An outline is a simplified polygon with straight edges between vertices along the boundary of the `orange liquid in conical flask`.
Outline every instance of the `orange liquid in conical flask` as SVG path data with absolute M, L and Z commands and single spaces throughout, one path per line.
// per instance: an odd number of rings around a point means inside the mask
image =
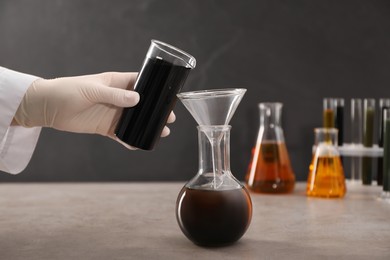
M 340 198 L 344 196 L 346 192 L 344 173 L 341 161 L 339 156 L 321 156 L 319 157 L 313 156 L 313 159 L 309 169 L 310 170 L 308 179 L 307 183 L 307 187 L 306 194 L 309 196 L 329 198 Z
M 295 176 L 292 170 L 286 146 L 284 142 L 268 141 L 260 144 L 258 148 L 254 148 L 252 158 L 246 178 L 247 187 L 254 192 L 265 193 L 288 193 L 293 191 L 295 183 Z

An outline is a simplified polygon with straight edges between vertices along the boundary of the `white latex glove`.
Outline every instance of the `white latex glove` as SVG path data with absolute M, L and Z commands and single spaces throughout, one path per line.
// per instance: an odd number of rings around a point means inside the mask
M 49 127 L 64 131 L 82 133 L 98 134 L 109 137 L 119 142 L 130 149 L 135 149 L 119 140 L 114 134 L 115 129 L 120 117 L 123 107 L 131 107 L 136 105 L 139 101 L 139 93 L 132 91 L 138 73 L 105 72 L 100 74 L 71 77 L 58 78 L 49 80 L 41 79 L 34 81 L 27 91 L 14 117 L 16 124 L 26 127 L 34 127 L 38 126 Z M 161 135 L 163 137 L 168 136 L 170 131 L 166 125 Z M 168 123 L 175 122 L 175 116 L 172 111 L 168 119 Z

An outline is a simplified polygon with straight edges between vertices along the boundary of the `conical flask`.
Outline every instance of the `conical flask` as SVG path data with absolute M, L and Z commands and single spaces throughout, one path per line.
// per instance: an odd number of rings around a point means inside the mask
M 179 98 L 191 113 L 199 124 L 198 128 L 199 148 L 199 168 L 197 174 L 183 187 L 178 196 L 176 206 L 176 215 L 179 226 L 187 238 L 199 246 L 223 246 L 233 243 L 242 237 L 249 226 L 252 215 L 252 205 L 249 193 L 245 188 L 232 174 L 230 168 L 230 132 L 231 126 L 227 125 L 246 90 L 227 89 L 221 90 L 195 92 L 178 94 Z M 201 125 L 206 122 L 211 124 L 218 123 L 220 125 Z
M 260 193 L 288 193 L 293 191 L 295 183 L 295 177 L 290 162 L 287 149 L 284 138 L 283 130 L 281 126 L 281 121 L 282 103 L 259 103 L 260 115 L 260 126 L 257 140 L 255 148 L 253 150 L 251 162 L 249 165 L 246 179 L 247 187 L 252 191 Z
M 309 169 L 309 176 L 308 176 L 306 193 L 308 196 L 330 198 L 340 198 L 344 196 L 346 192 L 345 180 L 343 168 L 337 146 L 337 138 L 338 130 L 334 128 L 315 128 L 315 151 Z

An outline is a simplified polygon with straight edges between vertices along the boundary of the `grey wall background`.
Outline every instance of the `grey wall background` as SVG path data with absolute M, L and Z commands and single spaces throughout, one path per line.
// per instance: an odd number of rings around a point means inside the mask
M 390 69 L 390 3 L 386 1 L 376 1 L 248 0 L 244 1 L 228 0 L 221 1 L 141 0 L 134 1 L 124 0 L 97 1 L 87 0 L 72 1 L 66 0 L 1 0 L 0 5 L 0 65 L 47 78 L 113 71 L 138 71 L 142 62 L 151 39 L 158 39 L 173 44 L 194 55 L 197 60 L 197 67 L 190 75 L 183 90 L 193 90 L 232 87 L 246 87 L 248 91 L 231 122 L 231 161 L 232 171 L 236 177 L 243 180 L 250 157 L 250 151 L 255 142 L 259 124 L 258 102 L 279 101 L 284 103 L 283 116 L 283 126 L 287 145 L 294 170 L 299 180 L 305 180 L 311 157 L 311 148 L 314 138 L 312 132 L 313 128 L 321 125 L 322 99 L 327 96 L 345 97 L 348 106 L 350 97 L 389 97 Z M 171 135 L 161 141 L 154 152 L 129 151 L 113 141 L 97 136 L 66 133 L 44 128 L 30 164 L 24 172 L 16 176 L 0 173 L 0 181 L 103 181 L 188 180 L 197 172 L 198 155 L 196 123 L 179 102 L 175 110 L 178 119 L 171 129 Z

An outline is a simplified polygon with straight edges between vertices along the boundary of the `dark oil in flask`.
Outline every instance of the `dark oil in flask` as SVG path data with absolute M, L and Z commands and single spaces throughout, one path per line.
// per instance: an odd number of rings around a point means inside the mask
M 188 239 L 200 246 L 212 247 L 229 245 L 235 242 L 241 238 L 249 226 L 252 214 L 252 204 L 248 193 L 245 187 L 228 190 L 216 190 L 196 189 L 184 187 L 179 194 L 176 205 L 176 214 L 177 220 L 181 229 Z
M 133 89 L 140 94 L 140 101 L 136 106 L 124 109 L 116 129 L 116 134 L 118 138 L 130 145 L 145 150 L 152 150 L 158 140 L 170 114 L 174 107 L 177 100 L 176 94 L 180 91 L 191 69 L 183 66 L 176 65 L 158 58 L 148 58 Z

